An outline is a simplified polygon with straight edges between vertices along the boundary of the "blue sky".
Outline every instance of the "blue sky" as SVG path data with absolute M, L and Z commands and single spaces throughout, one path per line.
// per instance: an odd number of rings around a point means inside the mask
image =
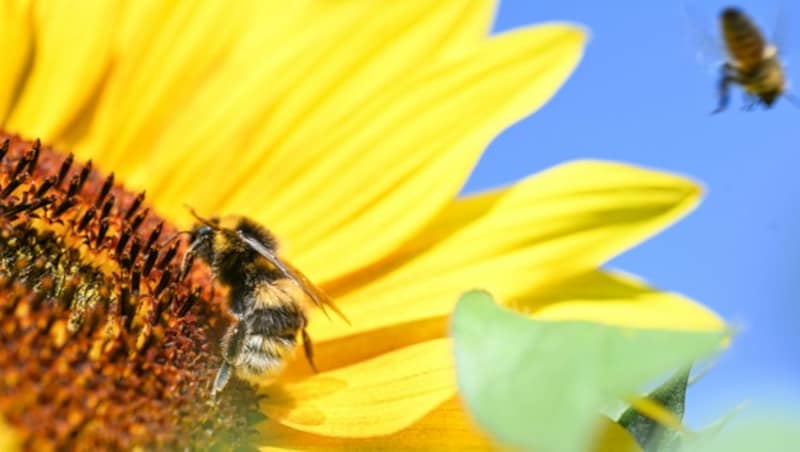
M 698 49 L 687 25 L 684 4 L 691 6 L 693 22 L 716 34 L 716 15 L 728 2 L 662 2 L 567 0 L 546 3 L 523 0 L 502 1 L 495 28 L 500 31 L 531 23 L 556 20 L 580 23 L 589 28 L 592 36 L 582 63 L 560 92 L 540 111 L 506 131 L 489 148 L 465 190 L 470 191 L 505 184 L 565 160 L 590 157 L 623 161 L 685 174 L 704 182 L 708 193 L 700 208 L 674 227 L 608 264 L 639 275 L 655 286 L 683 293 L 709 306 L 743 329 L 715 369 L 690 391 L 689 423 L 705 422 L 748 398 L 755 404 L 800 403 L 800 210 L 796 208 L 800 195 L 800 110 L 783 100 L 770 111 L 741 112 L 741 95 L 734 91 L 730 109 L 719 116 L 708 115 L 715 106 L 715 72 L 695 59 Z M 769 33 L 776 28 L 776 16 L 787 8 L 776 1 L 750 1 L 738 3 Z M 800 58 L 800 11 L 787 21 L 786 56 Z M 800 83 L 800 72 L 793 77 Z

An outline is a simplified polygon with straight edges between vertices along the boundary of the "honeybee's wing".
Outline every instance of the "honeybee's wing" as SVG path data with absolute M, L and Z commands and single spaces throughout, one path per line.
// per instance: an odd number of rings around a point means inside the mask
M 727 60 L 727 53 L 723 41 L 714 33 L 709 30 L 717 30 L 718 24 L 708 24 L 704 21 L 700 19 L 700 15 L 692 8 L 684 4 L 683 11 L 686 32 L 690 47 L 695 53 L 695 57 L 698 63 L 707 68 L 708 71 L 715 74 L 719 71 L 719 67 Z
M 772 34 L 772 43 L 779 57 L 784 59 L 787 58 L 789 51 L 789 41 L 790 37 L 789 28 L 790 20 L 789 13 L 783 1 L 779 6 L 779 10 L 776 17 L 774 30 Z
M 246 244 L 261 255 L 287 278 L 295 282 L 312 300 L 317 305 L 321 307 L 326 314 L 325 306 L 329 307 L 346 322 L 350 323 L 346 317 L 326 294 L 318 287 L 309 280 L 302 272 L 286 262 L 282 261 L 275 253 L 266 247 L 259 241 L 237 230 L 238 237 Z

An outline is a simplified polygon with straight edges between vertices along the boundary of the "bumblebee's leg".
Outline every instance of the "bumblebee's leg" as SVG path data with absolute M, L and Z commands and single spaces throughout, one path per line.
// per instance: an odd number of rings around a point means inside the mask
M 186 277 L 191 269 L 195 256 L 195 250 L 196 244 L 192 243 L 189 247 L 185 253 L 181 262 L 179 278 L 178 281 L 183 281 Z
M 229 328 L 222 340 L 222 346 L 223 358 L 227 363 L 231 363 L 234 367 L 239 365 L 239 361 L 240 355 L 244 347 L 244 342 L 249 332 L 249 330 L 245 322 L 239 322 L 229 327 Z
M 215 287 L 216 276 L 212 275 L 210 282 L 211 291 L 210 298 L 212 300 L 214 300 L 216 294 Z
M 313 371 L 316 373 L 319 373 L 313 360 L 313 347 L 311 339 L 307 332 L 305 328 L 302 329 L 302 334 L 304 350 L 306 358 Z
M 718 94 L 719 102 L 717 108 L 710 114 L 715 114 L 721 112 L 727 108 L 730 97 L 730 85 L 737 80 L 732 74 L 732 67 L 727 63 L 725 63 L 722 68 L 721 73 L 722 73 L 718 84 Z
M 222 345 L 223 362 L 215 378 L 211 392 L 211 399 L 214 400 L 217 394 L 224 389 L 230 378 L 230 376 L 236 365 L 243 346 L 243 342 L 247 332 L 247 328 L 243 323 L 239 322 L 231 326 L 226 333 L 222 340 Z
M 218 371 L 214 381 L 213 387 L 211 393 L 211 399 L 215 400 L 218 393 L 222 391 L 229 381 L 231 372 L 231 367 L 226 360 L 222 365 Z

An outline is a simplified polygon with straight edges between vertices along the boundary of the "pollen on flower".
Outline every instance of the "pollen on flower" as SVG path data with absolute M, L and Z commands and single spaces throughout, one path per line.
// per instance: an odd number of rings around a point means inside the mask
M 47 448 L 213 447 L 217 443 L 233 448 L 247 442 L 254 418 L 258 418 L 257 397 L 251 387 L 233 383 L 214 404 L 209 402 L 209 387 L 221 362 L 217 344 L 227 322 L 219 297 L 213 299 L 209 276 L 198 269 L 188 277 L 179 274 L 179 254 L 184 246 L 175 235 L 176 228 L 147 208 L 144 193 L 128 193 L 111 174 L 104 176 L 89 162 L 82 164 L 45 146 L 0 132 L 0 415 L 16 428 L 30 449 Z

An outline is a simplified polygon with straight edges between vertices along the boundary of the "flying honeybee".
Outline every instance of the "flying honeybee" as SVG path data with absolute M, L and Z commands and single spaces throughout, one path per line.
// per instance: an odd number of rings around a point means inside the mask
M 232 373 L 246 381 L 263 383 L 275 379 L 295 352 L 298 340 L 302 338 L 306 358 L 315 371 L 312 344 L 306 329 L 308 321 L 305 311 L 305 303 L 308 299 L 322 308 L 327 305 L 344 319 L 343 315 L 326 295 L 301 272 L 277 256 L 277 242 L 269 231 L 247 217 L 235 216 L 205 219 L 192 212 L 198 222 L 191 230 L 191 241 L 182 263 L 182 276 L 187 274 L 196 255 L 208 264 L 214 277 L 229 288 L 228 309 L 237 321 L 231 325 L 222 340 L 223 363 L 216 376 L 211 393 L 212 399 L 225 387 Z
M 719 84 L 719 105 L 713 113 L 722 112 L 728 106 L 730 85 L 734 83 L 740 86 L 752 101 L 747 107 L 751 108 L 760 103 L 769 109 L 781 95 L 785 95 L 787 83 L 783 66 L 779 57 L 778 49 L 774 43 L 768 43 L 753 21 L 737 8 L 725 8 L 720 15 L 721 30 L 729 60 L 723 64 Z

